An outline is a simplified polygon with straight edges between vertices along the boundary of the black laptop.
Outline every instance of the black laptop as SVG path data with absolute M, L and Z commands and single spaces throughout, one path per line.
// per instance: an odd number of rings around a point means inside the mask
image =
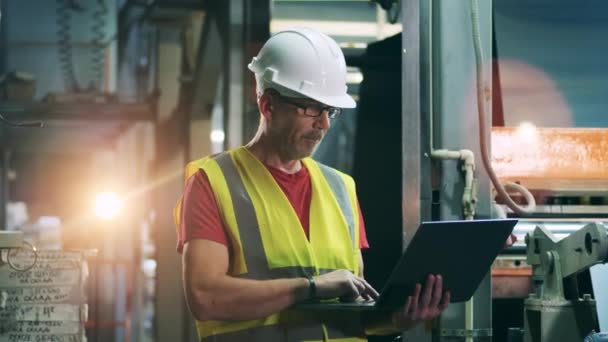
M 416 283 L 424 284 L 429 274 L 440 274 L 443 278 L 443 288 L 451 292 L 451 303 L 464 302 L 470 299 L 489 270 L 495 258 L 502 250 L 506 241 L 518 221 L 513 219 L 498 220 L 448 221 L 426 222 L 422 223 L 395 267 L 390 277 L 376 301 L 356 302 L 324 301 L 299 304 L 294 308 L 308 310 L 392 310 L 403 306 L 407 297 L 412 294 Z

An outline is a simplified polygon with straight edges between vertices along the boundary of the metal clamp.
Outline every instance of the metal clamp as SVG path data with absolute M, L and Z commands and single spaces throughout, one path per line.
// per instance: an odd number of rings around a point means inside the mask
M 443 337 L 489 337 L 493 336 L 493 332 L 491 328 L 485 329 L 473 329 L 469 330 L 465 329 L 439 329 L 439 335 Z

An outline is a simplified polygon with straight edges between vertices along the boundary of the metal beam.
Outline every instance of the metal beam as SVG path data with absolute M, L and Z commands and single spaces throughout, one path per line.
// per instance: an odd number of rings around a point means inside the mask
M 421 94 L 420 63 L 421 59 L 420 52 L 420 0 L 407 0 L 402 2 L 403 23 L 402 48 L 402 139 L 403 161 L 403 172 L 402 176 L 403 200 L 402 208 L 403 214 L 403 249 L 407 247 L 409 241 L 416 231 L 421 221 L 421 166 L 421 104 L 420 98 Z
M 224 124 L 227 139 L 225 145 L 229 148 L 241 145 L 245 139 L 248 139 L 257 126 L 258 114 L 255 93 L 253 89 L 253 74 L 246 68 L 252 56 L 256 54 L 263 43 L 269 36 L 270 1 L 237 0 L 223 3 L 216 9 L 221 16 L 218 20 L 223 43 L 223 87 L 222 91 L 223 101 Z
M 243 80 L 244 92 L 244 101 L 243 136 L 246 141 L 254 135 L 257 130 L 259 121 L 259 115 L 254 77 L 252 73 L 248 70 L 246 66 L 259 51 L 264 43 L 270 36 L 270 15 L 271 0 L 248 0 L 245 4 L 245 9 L 244 13 L 247 28 L 244 32 L 244 64 L 241 69 L 244 74 Z
M 608 183 L 608 159 L 606 159 L 606 146 L 608 146 L 608 129 L 594 128 L 548 128 L 528 126 L 519 128 L 507 127 L 494 127 L 491 132 L 492 150 L 492 164 L 498 177 L 504 181 L 516 181 L 534 189 L 553 190 L 559 191 L 586 190 L 590 192 L 604 192 Z
M 116 103 L 84 103 L 62 104 L 50 104 L 39 102 L 17 103 L 5 102 L 0 104 L 0 113 L 7 119 L 12 121 L 53 120 L 77 120 L 100 121 L 155 121 L 155 115 L 147 104 L 136 103 L 132 104 Z
M 477 197 L 476 218 L 489 218 L 491 198 L 489 179 L 482 168 L 480 145 L 479 128 L 481 124 L 489 131 L 489 120 L 480 123 L 477 115 L 475 79 L 476 71 L 471 18 L 472 14 L 471 1 L 460 2 L 444 1 L 434 1 L 431 15 L 433 36 L 431 51 L 433 55 L 433 98 L 435 149 L 447 149 L 451 150 L 470 149 L 475 156 L 477 185 Z M 462 334 L 488 339 L 492 332 L 492 312 L 491 279 L 489 272 L 480 285 L 469 303 L 451 304 L 441 318 L 435 334 L 436 341 L 452 341 L 456 335 Z M 438 195 L 438 211 L 441 220 L 457 220 L 463 218 L 462 198 L 464 181 L 457 161 L 440 161 L 440 180 L 436 187 Z M 479 8 L 481 49 L 486 57 L 483 66 L 485 72 L 484 85 L 489 91 L 491 87 L 492 1 L 479 1 Z M 491 119 L 491 110 L 487 110 L 487 119 Z M 473 341 L 472 336 L 464 341 Z
M 176 199 L 180 197 L 183 186 L 183 167 L 188 161 L 187 146 L 188 142 L 188 118 L 185 112 L 175 109 L 179 99 L 177 79 L 181 76 L 183 47 L 181 43 L 179 29 L 163 28 L 159 30 L 158 61 L 158 83 L 161 95 L 158 105 L 159 122 L 156 127 L 155 137 L 156 145 L 155 156 L 154 179 L 163 180 L 154 192 L 154 207 L 157 214 L 154 224 L 157 268 L 156 267 L 155 314 L 155 341 L 196 341 L 190 334 L 191 320 L 184 299 L 179 271 L 181 262 L 179 254 L 175 250 L 175 230 L 167 227 L 174 227 L 172 212 Z
M 9 194 L 8 187 L 9 186 L 8 175 L 10 164 L 10 152 L 3 146 L 0 150 L 1 155 L 0 156 L 0 196 L 0 230 L 7 230 L 7 210 L 6 210 L 9 198 Z
M 8 8 L 7 0 L 0 0 L 0 61 L 0 75 L 5 73 L 7 70 L 7 40 L 8 36 L 7 31 L 8 24 L 7 23 L 7 6 Z
M 121 134 L 133 125 L 129 123 L 105 124 L 107 123 L 85 124 L 64 124 L 54 125 L 49 122 L 48 127 L 40 128 L 13 128 L 4 132 L 5 146 L 9 148 L 16 153 L 29 153 L 39 155 L 51 154 L 56 155 L 78 155 L 87 154 L 106 149 L 112 149 Z
M 193 93 L 189 103 L 190 121 L 190 128 L 189 159 L 193 160 L 212 153 L 212 149 L 210 137 L 211 129 L 211 117 L 213 109 L 216 104 L 216 99 L 222 72 L 222 64 L 224 60 L 221 54 L 216 52 L 222 45 L 222 38 L 219 31 L 217 14 L 213 12 L 208 12 L 204 17 L 198 44 L 198 50 L 196 54 L 196 63 L 194 67 Z
M 403 159 L 402 188 L 403 194 L 402 201 L 403 223 L 403 250 L 407 247 L 422 221 L 431 219 L 430 177 L 431 171 L 431 165 L 429 155 L 428 122 L 429 112 L 423 97 L 428 90 L 423 87 L 425 83 L 423 66 L 428 47 L 424 45 L 423 36 L 423 19 L 428 7 L 427 0 L 403 0 L 401 4 L 403 30 L 402 41 L 402 147 Z M 420 325 L 403 333 L 403 340 L 421 342 L 431 341 L 431 336 L 425 325 Z
M 226 25 L 226 38 L 224 48 L 224 58 L 226 62 L 224 66 L 224 102 L 225 126 L 227 129 L 227 147 L 233 148 L 243 144 L 244 90 L 244 72 L 245 68 L 244 51 L 244 5 L 247 0 L 238 0 L 234 1 L 226 2 L 227 10 L 227 15 L 226 20 L 222 22 Z
M 435 134 L 435 148 L 460 149 L 471 149 L 479 157 L 479 141 L 476 135 L 478 124 L 470 109 L 474 109 L 474 89 L 470 88 L 474 67 L 470 18 L 470 8 L 466 2 L 406 0 L 402 2 L 403 38 L 403 185 L 404 243 L 405 247 L 416 231 L 420 221 L 435 219 L 448 220 L 461 219 L 461 207 L 462 181 L 456 162 L 431 163 L 428 156 L 431 146 L 432 128 Z M 405 333 L 408 341 L 446 341 L 455 338 L 447 335 L 465 332 L 465 309 L 463 305 L 451 305 L 434 327 L 433 337 L 422 325 Z M 491 327 L 490 309 L 491 305 L 490 280 L 489 275 L 483 282 L 475 296 L 473 312 L 472 333 L 486 334 Z M 490 197 L 488 177 L 479 180 L 479 204 L 477 210 L 479 216 L 488 218 Z M 491 26 L 486 19 L 491 11 L 491 4 L 482 4 L 482 37 L 484 49 L 489 50 Z M 431 180 L 436 188 L 436 199 L 432 199 Z M 438 210 L 431 212 L 434 205 Z M 436 175 L 436 179 L 431 179 L 432 175 Z M 431 125 L 433 118 L 436 124 Z

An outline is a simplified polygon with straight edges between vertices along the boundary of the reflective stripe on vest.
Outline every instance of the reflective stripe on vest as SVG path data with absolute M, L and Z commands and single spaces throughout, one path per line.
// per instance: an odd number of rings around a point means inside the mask
M 225 152 L 215 158 L 226 179 L 232 200 L 233 205 L 240 236 L 244 246 L 243 249 L 244 256 L 248 271 L 247 275 L 240 275 L 238 276 L 254 279 L 267 279 L 271 278 L 268 266 L 268 261 L 264 253 L 257 253 L 258 257 L 255 257 L 255 251 L 263 251 L 264 249 L 257 221 L 255 210 L 236 167 L 229 153 Z M 295 269 L 286 271 L 291 274 L 297 272 Z M 241 229 L 244 227 L 249 227 L 252 229 Z
M 357 248 L 358 241 L 355 238 L 354 212 L 350 202 L 344 182 L 336 172 L 336 171 L 322 164 L 317 163 L 328 183 L 346 220 L 351 238 L 353 242 L 353 247 Z

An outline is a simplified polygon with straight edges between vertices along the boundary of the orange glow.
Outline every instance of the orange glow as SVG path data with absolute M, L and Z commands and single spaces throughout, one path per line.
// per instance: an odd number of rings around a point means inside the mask
M 520 181 L 524 184 L 541 183 L 552 186 L 570 187 L 597 188 L 599 182 L 605 185 L 608 181 L 608 129 L 582 128 L 536 128 L 536 141 L 532 143 L 526 139 L 522 139 L 522 134 L 519 128 L 505 127 L 493 127 L 491 136 L 492 164 L 499 178 L 506 180 Z
M 524 121 L 532 123 L 538 127 L 569 127 L 573 126 L 571 111 L 562 94 L 553 80 L 541 69 L 518 60 L 510 59 L 500 59 L 498 63 L 500 75 L 505 126 L 516 126 Z

